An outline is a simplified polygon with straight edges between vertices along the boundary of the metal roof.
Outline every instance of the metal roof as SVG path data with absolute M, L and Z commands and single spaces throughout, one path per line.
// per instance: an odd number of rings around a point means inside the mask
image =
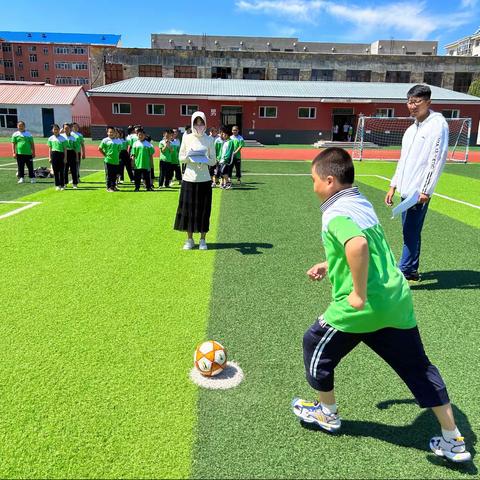
M 83 90 L 81 86 L 61 86 L 24 84 L 26 85 L 12 84 L 4 83 L 0 82 L 0 104 L 17 105 L 22 104 L 26 105 L 30 104 L 41 105 L 69 105 L 73 104 L 75 99 L 79 93 Z
M 121 35 L 108 34 L 94 34 L 72 33 L 31 32 L 22 32 L 0 31 L 0 39 L 9 42 L 49 43 L 82 44 L 103 45 L 116 46 L 119 42 L 121 38 Z
M 385 100 L 405 100 L 407 92 L 414 84 L 398 83 L 363 82 L 276 81 L 260 80 L 193 79 L 179 78 L 136 77 L 88 90 L 87 95 L 92 96 L 99 95 L 164 96 L 225 97 L 250 99 L 266 97 L 271 98 L 300 98 L 330 101 L 337 99 L 342 100 L 348 99 L 362 101 Z M 432 94 L 432 100 L 438 101 L 480 103 L 480 98 L 438 87 L 431 86 Z

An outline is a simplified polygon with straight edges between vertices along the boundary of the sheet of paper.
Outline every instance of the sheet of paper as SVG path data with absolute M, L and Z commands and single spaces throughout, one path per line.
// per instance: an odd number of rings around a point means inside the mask
M 404 200 L 392 210 L 392 219 L 402 214 L 402 213 L 418 203 L 418 202 L 420 195 L 417 191 Z

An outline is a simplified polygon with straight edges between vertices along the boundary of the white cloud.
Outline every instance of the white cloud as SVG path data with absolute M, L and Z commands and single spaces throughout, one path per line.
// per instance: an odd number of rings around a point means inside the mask
M 175 29 L 171 29 L 161 32 L 164 34 L 181 35 L 185 34 L 185 32 L 181 30 Z
M 279 37 L 294 37 L 298 35 L 299 29 L 294 27 L 283 24 L 279 24 L 275 22 L 268 22 L 267 25 L 269 30 L 274 36 Z
M 334 17 L 337 21 L 351 24 L 359 32 L 363 32 L 366 39 L 371 34 L 390 36 L 391 34 L 419 40 L 429 38 L 433 33 L 443 30 L 453 29 L 471 22 L 471 12 L 466 11 L 465 8 L 474 6 L 478 0 L 462 0 L 463 10 L 439 14 L 432 13 L 425 0 L 421 1 L 399 1 L 373 7 L 361 6 L 352 2 L 343 4 L 329 0 L 236 0 L 236 7 L 242 11 L 266 15 L 270 17 L 283 17 L 289 22 L 298 25 L 299 22 L 316 24 L 328 22 L 328 17 Z

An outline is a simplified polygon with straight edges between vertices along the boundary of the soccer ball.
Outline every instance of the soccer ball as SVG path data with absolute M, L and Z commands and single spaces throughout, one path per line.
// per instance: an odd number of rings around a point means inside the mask
M 214 376 L 222 372 L 226 366 L 227 360 L 227 353 L 224 347 L 219 343 L 213 340 L 209 340 L 199 345 L 195 351 L 194 356 L 194 365 L 201 374 L 208 377 Z

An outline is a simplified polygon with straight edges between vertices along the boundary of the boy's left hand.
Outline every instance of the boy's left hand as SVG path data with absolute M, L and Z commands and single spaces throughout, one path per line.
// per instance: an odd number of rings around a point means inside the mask
M 366 298 L 363 298 L 354 291 L 352 291 L 347 298 L 348 303 L 355 309 L 360 311 L 364 309 L 366 301 Z

